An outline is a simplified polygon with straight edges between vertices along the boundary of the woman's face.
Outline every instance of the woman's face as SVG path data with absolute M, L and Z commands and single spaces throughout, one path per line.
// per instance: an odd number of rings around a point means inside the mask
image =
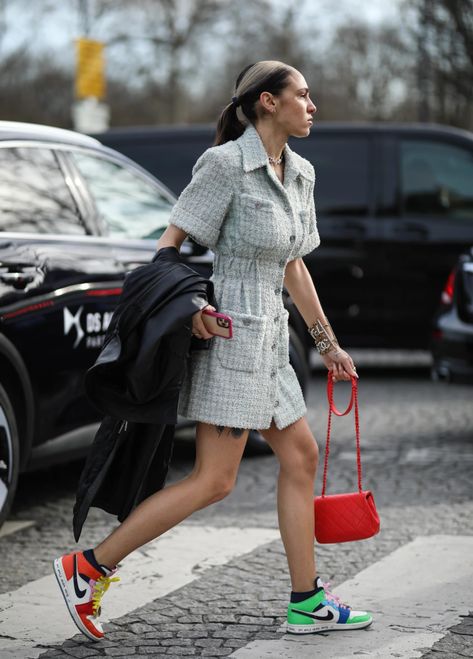
M 298 71 L 294 70 L 289 77 L 287 85 L 278 97 L 274 97 L 276 107 L 273 117 L 276 125 L 282 128 L 288 135 L 296 137 L 305 137 L 310 133 L 310 129 L 313 124 L 312 116 L 317 110 L 309 95 L 308 86 L 304 78 Z

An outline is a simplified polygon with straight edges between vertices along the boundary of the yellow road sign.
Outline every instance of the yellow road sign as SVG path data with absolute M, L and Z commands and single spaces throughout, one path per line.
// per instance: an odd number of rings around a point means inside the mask
M 101 100 L 105 95 L 105 69 L 104 46 L 102 42 L 84 38 L 80 38 L 76 40 L 76 68 L 75 91 L 76 98 L 80 98 L 94 97 Z

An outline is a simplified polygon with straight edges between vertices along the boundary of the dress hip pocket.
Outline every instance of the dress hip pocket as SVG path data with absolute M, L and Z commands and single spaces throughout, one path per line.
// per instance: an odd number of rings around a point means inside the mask
M 266 316 L 257 316 L 225 309 L 225 311 L 232 319 L 233 331 L 233 335 L 231 339 L 223 339 L 216 336 L 213 340 L 218 342 L 215 348 L 217 356 L 222 366 L 226 368 L 239 371 L 254 372 L 260 368 L 262 360 L 266 321 Z

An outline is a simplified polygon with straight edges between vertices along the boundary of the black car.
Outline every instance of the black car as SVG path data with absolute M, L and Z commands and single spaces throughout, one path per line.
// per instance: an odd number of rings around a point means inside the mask
M 473 246 L 469 251 L 461 255 L 446 282 L 442 292 L 439 310 L 434 320 L 431 348 L 433 358 L 432 375 L 433 379 L 451 382 L 473 383 Z
M 84 454 L 98 427 L 101 417 L 85 396 L 82 376 L 97 358 L 126 274 L 138 266 L 149 263 L 155 253 L 157 240 L 167 226 L 175 196 L 146 171 L 121 154 L 103 146 L 93 138 L 55 128 L 0 121 L 0 523 L 5 519 L 13 498 L 19 472 Z M 290 358 L 303 388 L 307 377 L 307 355 L 303 346 L 305 325 L 290 299 L 286 298 L 291 324 Z M 213 253 L 188 239 L 182 244 L 181 253 L 191 267 L 204 276 L 211 275 Z M 267 446 L 256 432 L 249 441 L 250 447 Z
M 291 140 L 291 146 L 314 165 L 316 173 L 315 198 L 321 245 L 304 259 L 316 284 L 324 309 L 342 345 L 349 347 L 367 347 L 428 349 L 433 318 L 444 282 L 460 253 L 473 243 L 473 134 L 462 130 L 431 124 L 348 123 L 316 122 L 309 137 Z M 178 195 L 190 179 L 192 166 L 199 155 L 212 144 L 215 132 L 214 125 L 114 129 L 100 135 L 102 141 L 133 158 L 156 175 Z

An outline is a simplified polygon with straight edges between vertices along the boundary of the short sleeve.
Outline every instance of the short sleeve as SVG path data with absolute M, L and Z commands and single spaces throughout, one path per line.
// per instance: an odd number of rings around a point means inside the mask
M 182 192 L 171 213 L 170 223 L 182 229 L 198 243 L 212 249 L 218 241 L 221 226 L 224 220 L 232 198 L 233 192 L 228 169 L 224 164 L 224 156 L 219 152 L 219 147 L 210 147 L 199 158 L 193 168 L 191 181 Z

